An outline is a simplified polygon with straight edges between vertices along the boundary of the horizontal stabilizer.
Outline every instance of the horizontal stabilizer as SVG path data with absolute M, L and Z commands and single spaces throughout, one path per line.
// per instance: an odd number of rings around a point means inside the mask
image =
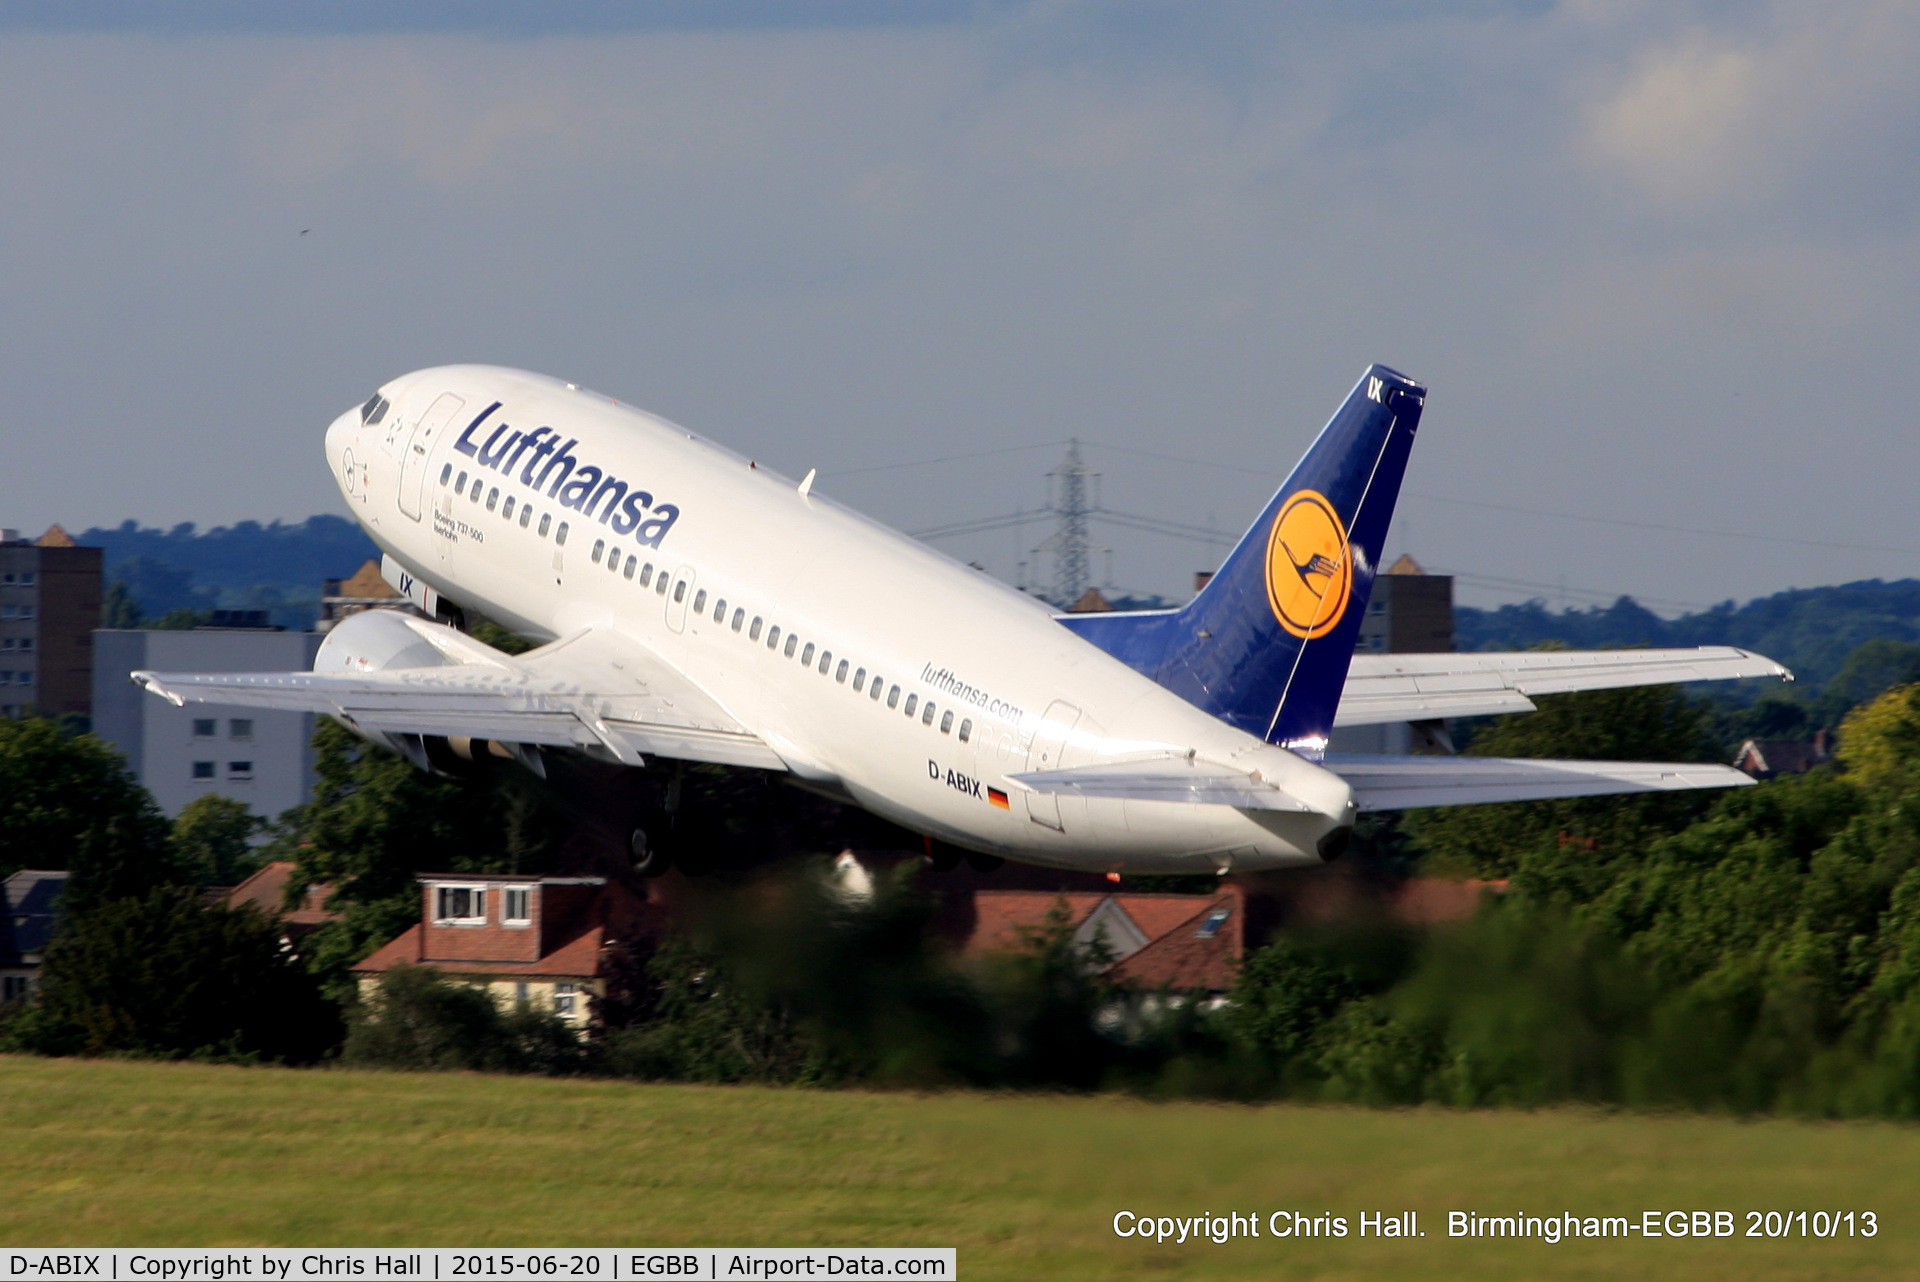
M 1334 722 L 1336 727 L 1531 711 L 1531 696 L 1626 687 L 1754 677 L 1793 678 L 1789 670 L 1769 658 L 1732 647 L 1720 646 L 1691 649 L 1662 649 L 1391 654 L 1354 654 Z
M 1313 808 L 1253 774 L 1203 762 L 1190 762 L 1183 758 L 1158 758 L 1139 762 L 1107 764 L 1008 776 L 1014 783 L 1034 792 L 1097 798 L 1232 806 L 1238 808 L 1312 813 Z
M 1432 806 L 1556 799 L 1596 795 L 1749 786 L 1756 781 L 1729 766 L 1705 763 L 1647 763 L 1358 754 L 1327 755 L 1323 765 L 1346 779 L 1362 811 L 1397 810 Z

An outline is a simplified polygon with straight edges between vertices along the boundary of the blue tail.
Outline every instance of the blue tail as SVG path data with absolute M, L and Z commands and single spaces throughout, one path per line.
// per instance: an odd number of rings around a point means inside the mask
M 1389 368 L 1376 364 L 1369 369 L 1202 593 L 1181 610 L 1146 614 L 1061 616 L 1061 623 L 1211 714 L 1270 742 L 1311 751 L 1322 748 L 1332 725 L 1424 402 L 1425 389 Z

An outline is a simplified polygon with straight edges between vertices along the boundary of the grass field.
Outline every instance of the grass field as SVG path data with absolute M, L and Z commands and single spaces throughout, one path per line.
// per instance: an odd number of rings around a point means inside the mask
M 1728 1277 L 1920 1277 L 1920 1129 L 1886 1124 L 1816 1124 L 1560 1112 L 1473 1113 L 1145 1104 L 1108 1098 L 872 1094 L 0 1058 L 0 1245 L 957 1245 L 964 1278 Z M 1611 1214 L 1690 1209 L 1875 1210 L 1881 1229 L 1874 1239 L 1449 1240 L 1446 1211 Z M 1111 1218 L 1122 1209 L 1153 1215 L 1294 1210 L 1347 1216 L 1348 1238 L 1154 1244 L 1115 1237 Z M 1359 1211 L 1417 1209 L 1424 1239 L 1354 1237 Z

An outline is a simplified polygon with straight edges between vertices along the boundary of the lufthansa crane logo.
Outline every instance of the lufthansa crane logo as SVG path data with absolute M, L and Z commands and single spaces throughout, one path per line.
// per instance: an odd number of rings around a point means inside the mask
M 1351 585 L 1351 562 L 1345 528 L 1329 499 L 1313 490 L 1300 490 L 1285 500 L 1272 526 L 1268 550 L 1266 578 L 1270 605 L 1279 623 L 1292 635 L 1307 641 L 1323 636 L 1339 623 L 1347 607 Z

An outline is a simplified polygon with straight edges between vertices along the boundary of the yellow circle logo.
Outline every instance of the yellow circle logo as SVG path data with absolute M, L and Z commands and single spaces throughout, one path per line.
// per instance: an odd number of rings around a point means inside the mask
M 1300 490 L 1286 500 L 1272 526 L 1267 557 L 1267 586 L 1270 605 L 1278 621 L 1290 634 L 1305 640 L 1316 639 L 1333 629 L 1344 615 L 1351 589 L 1351 564 L 1345 527 L 1328 499 L 1313 490 Z

